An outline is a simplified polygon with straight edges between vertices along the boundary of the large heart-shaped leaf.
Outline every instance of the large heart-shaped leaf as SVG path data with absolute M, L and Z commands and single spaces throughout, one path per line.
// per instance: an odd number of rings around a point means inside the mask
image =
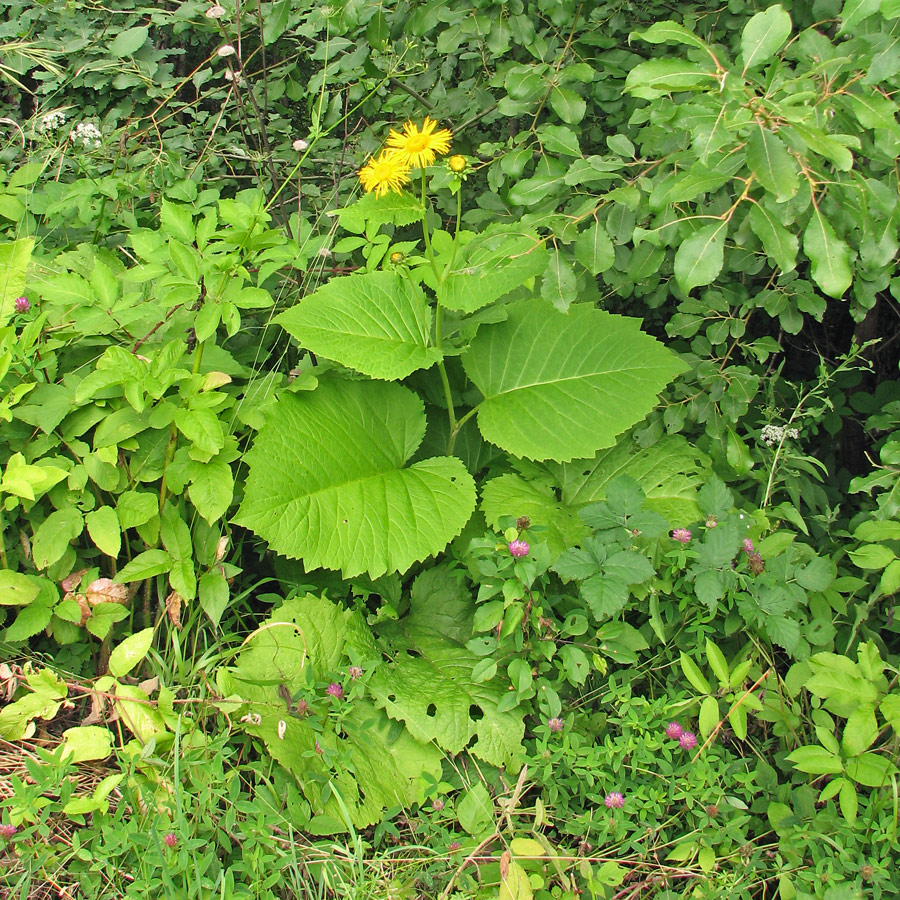
M 274 550 L 290 557 L 302 557 L 308 568 L 323 567 L 342 570 L 347 578 L 367 571 L 373 579 L 389 571 L 404 571 L 414 562 L 440 551 L 462 528 L 475 506 L 475 484 L 460 460 L 449 457 L 427 459 L 403 468 L 422 440 L 426 425 L 422 401 L 407 389 L 395 383 L 331 381 L 323 380 L 315 392 L 281 397 L 247 457 L 250 467 L 245 497 L 235 521 L 266 539 Z
M 317 354 L 374 377 L 389 380 L 404 378 L 417 369 L 430 367 L 441 358 L 440 350 L 429 346 L 432 313 L 419 287 L 394 272 L 375 272 L 332 280 L 277 317 L 277 321 L 306 348 Z
M 638 421 L 657 404 L 657 393 L 686 367 L 677 356 L 640 330 L 639 320 L 610 314 L 583 303 L 572 306 L 568 313 L 560 313 L 541 300 L 531 300 L 513 306 L 506 321 L 481 328 L 462 359 L 467 374 L 484 396 L 478 412 L 478 424 L 485 438 L 517 456 L 562 461 L 593 456 L 599 448 L 613 445 L 617 436 Z

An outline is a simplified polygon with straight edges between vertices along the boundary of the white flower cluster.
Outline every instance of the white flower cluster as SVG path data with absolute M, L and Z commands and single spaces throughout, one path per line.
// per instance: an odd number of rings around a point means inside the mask
M 95 149 L 100 147 L 102 135 L 100 131 L 94 124 L 85 122 L 78 122 L 74 128 L 70 136 L 73 142 L 80 142 L 83 149 Z
M 49 132 L 58 130 L 66 121 L 66 117 L 64 113 L 60 111 L 54 111 L 43 116 L 38 123 L 38 131 L 43 134 Z
M 220 19 L 226 15 L 226 9 L 217 3 L 208 8 L 205 13 L 205 16 L 210 19 Z
M 795 428 L 788 428 L 784 426 L 772 425 L 770 424 L 763 427 L 760 434 L 760 441 L 770 447 L 781 443 L 785 437 L 795 440 L 799 438 L 799 431 Z

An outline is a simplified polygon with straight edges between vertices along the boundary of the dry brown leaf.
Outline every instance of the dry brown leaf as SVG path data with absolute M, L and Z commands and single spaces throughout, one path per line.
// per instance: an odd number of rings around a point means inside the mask
M 172 591 L 167 597 L 165 602 L 166 606 L 166 611 L 170 621 L 174 627 L 181 628 L 180 614 L 183 598 L 178 592 Z
M 127 585 L 117 583 L 107 578 L 101 578 L 92 582 L 88 587 L 86 593 L 87 600 L 92 606 L 101 603 L 118 603 L 123 604 L 127 603 L 129 593 Z
M 72 592 L 79 586 L 81 579 L 87 570 L 86 568 L 71 573 L 62 580 L 60 584 L 65 593 Z

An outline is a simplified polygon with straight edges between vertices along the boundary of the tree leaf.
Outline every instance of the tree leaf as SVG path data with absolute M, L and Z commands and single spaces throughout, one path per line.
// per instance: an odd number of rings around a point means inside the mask
M 443 356 L 438 349 L 429 346 L 432 313 L 420 288 L 396 273 L 384 271 L 333 279 L 274 319 L 308 350 L 376 378 L 394 380 L 403 378 L 420 368 L 428 368 Z
M 679 58 L 667 58 L 663 57 L 640 63 L 630 70 L 626 78 L 624 89 L 635 97 L 650 100 L 656 99 L 673 92 L 691 90 L 702 87 L 712 87 L 715 75 L 708 69 L 698 64 Z
M 119 32 L 108 46 L 108 51 L 112 56 L 120 58 L 132 55 L 146 43 L 149 32 L 148 26 L 137 26 Z
M 799 241 L 797 236 L 782 225 L 763 203 L 752 203 L 748 216 L 748 221 L 751 229 L 761 242 L 765 252 L 775 263 L 783 273 L 792 272 L 796 267 L 796 258 L 799 246 Z
M 745 72 L 752 67 L 762 64 L 772 57 L 781 47 L 790 35 L 792 27 L 791 17 L 781 5 L 773 5 L 766 10 L 753 16 L 743 29 L 741 40 L 741 49 Z
M 171 557 L 165 550 L 157 549 L 151 549 L 141 553 L 119 571 L 115 579 L 120 583 L 143 580 L 150 577 L 170 571 L 173 561 Z
M 590 227 L 579 233 L 575 241 L 573 249 L 576 259 L 594 275 L 600 274 L 610 268 L 614 264 L 615 253 L 612 243 L 604 226 L 599 222 L 594 222 Z
M 843 34 L 851 30 L 857 25 L 879 11 L 881 7 L 881 0 L 845 0 L 840 16 L 841 24 L 838 33 Z
M 804 234 L 804 251 L 811 261 L 811 278 L 826 295 L 838 299 L 844 295 L 852 282 L 852 273 L 850 265 L 850 251 L 848 245 L 838 238 L 831 224 L 818 209 L 814 209 Z
M 438 302 L 448 308 L 470 313 L 506 295 L 529 279 L 543 273 L 547 265 L 548 258 L 546 249 L 536 234 L 516 226 L 489 229 L 475 238 L 459 250 L 453 267 L 436 289 Z
M 481 327 L 461 360 L 468 375 L 484 396 L 478 411 L 478 425 L 485 438 L 517 456 L 564 461 L 593 455 L 599 448 L 613 444 L 617 435 L 632 425 L 656 405 L 658 392 L 686 366 L 662 345 L 640 331 L 638 320 L 611 315 L 588 304 L 574 304 L 566 315 L 556 311 L 540 299 L 513 305 L 506 321 Z
M 577 282 L 572 263 L 568 257 L 558 250 L 553 250 L 550 255 L 550 263 L 545 270 L 541 286 L 541 294 L 542 298 L 552 303 L 554 307 L 563 312 L 567 311 L 569 307 L 577 298 Z
M 668 43 L 678 43 L 703 49 L 708 49 L 706 43 L 693 32 L 673 20 L 656 22 L 643 32 L 632 32 L 629 36 L 629 40 L 638 38 L 653 44 Z
M 751 131 L 746 148 L 746 163 L 760 182 L 781 203 L 796 195 L 799 186 L 799 175 L 796 161 L 791 157 L 783 141 L 775 134 L 757 122 Z
M 451 457 L 428 459 L 403 468 L 423 438 L 425 418 L 421 400 L 399 384 L 374 382 L 344 382 L 323 380 L 314 392 L 281 397 L 247 457 L 250 468 L 245 497 L 235 521 L 262 536 L 275 551 L 291 557 L 302 557 L 309 568 L 320 566 L 343 570 L 347 578 L 367 571 L 373 579 L 389 571 L 405 571 L 414 562 L 439 551 L 463 528 L 475 505 L 475 484 L 460 460 Z
M 551 89 L 548 101 L 551 108 L 560 118 L 564 122 L 568 124 L 578 124 L 584 118 L 586 111 L 586 100 L 570 88 L 554 85 Z
M 720 274 L 724 260 L 724 242 L 728 222 L 722 221 L 701 227 L 681 243 L 676 252 L 674 262 L 675 279 L 682 291 L 689 293 L 694 287 L 708 285 Z

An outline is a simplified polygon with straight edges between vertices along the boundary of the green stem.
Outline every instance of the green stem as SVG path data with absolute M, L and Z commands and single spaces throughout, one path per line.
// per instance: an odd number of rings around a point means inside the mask
M 457 427 L 452 392 L 443 358 L 437 363 L 443 387 L 445 398 L 447 404 L 451 437 L 450 449 L 448 451 L 448 456 L 452 451 L 452 437 Z M 443 309 L 438 303 L 435 314 L 435 347 L 440 351 L 442 346 L 442 327 Z
M 0 568 L 5 569 L 9 568 L 4 539 L 3 535 L 4 527 L 2 513 L 0 513 Z
M 464 425 L 478 410 L 478 404 L 471 409 L 456 422 L 455 426 L 451 426 L 451 431 L 448 443 L 447 455 L 452 455 L 455 445 L 456 438 Z

